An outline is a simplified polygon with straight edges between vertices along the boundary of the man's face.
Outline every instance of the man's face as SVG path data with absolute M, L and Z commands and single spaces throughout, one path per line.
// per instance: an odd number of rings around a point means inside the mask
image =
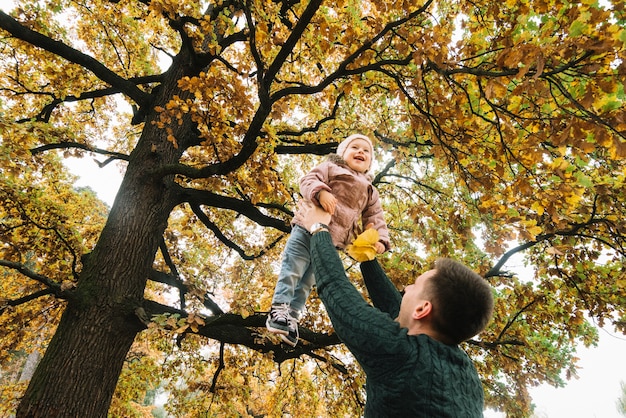
M 401 326 L 408 328 L 413 318 L 413 314 L 417 306 L 424 300 L 430 300 L 430 296 L 427 291 L 427 284 L 436 273 L 437 272 L 433 269 L 422 274 L 416 279 L 414 283 L 405 287 L 405 292 L 402 298 L 399 315 L 397 319 Z

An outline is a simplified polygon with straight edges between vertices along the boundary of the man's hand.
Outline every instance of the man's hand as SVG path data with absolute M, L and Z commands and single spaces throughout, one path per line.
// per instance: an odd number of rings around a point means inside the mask
M 305 228 L 310 232 L 313 224 L 318 223 L 322 223 L 328 225 L 331 220 L 331 214 L 326 211 L 322 208 L 316 205 L 309 201 L 303 200 L 298 201 L 298 207 L 301 212 L 303 216 L 303 223 Z

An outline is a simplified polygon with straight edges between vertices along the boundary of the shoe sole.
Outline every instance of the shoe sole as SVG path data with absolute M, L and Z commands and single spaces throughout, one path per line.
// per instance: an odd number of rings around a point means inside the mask
M 291 346 L 294 347 L 297 345 L 297 341 L 298 340 L 294 341 L 289 340 L 288 335 L 289 334 L 281 334 L 279 335 L 282 341 Z

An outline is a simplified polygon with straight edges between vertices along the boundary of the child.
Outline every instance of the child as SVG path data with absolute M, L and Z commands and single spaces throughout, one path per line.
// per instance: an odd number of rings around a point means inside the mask
M 371 182 L 370 170 L 373 157 L 373 148 L 371 140 L 365 135 L 356 134 L 348 136 L 338 147 L 336 154 L 330 154 L 324 162 L 314 168 L 300 180 L 300 192 L 304 199 L 308 200 L 324 208 L 332 217 L 328 227 L 335 247 L 345 249 L 368 224 L 379 232 L 379 242 L 375 244 L 377 253 L 381 254 L 390 247 L 389 236 L 383 214 L 378 192 Z M 284 249 L 281 270 L 274 292 L 271 310 L 265 325 L 269 331 L 279 334 L 282 340 L 295 348 L 298 338 L 298 320 L 315 281 L 309 253 L 310 234 L 303 226 L 302 211 L 297 211 L 292 221 L 292 231 Z

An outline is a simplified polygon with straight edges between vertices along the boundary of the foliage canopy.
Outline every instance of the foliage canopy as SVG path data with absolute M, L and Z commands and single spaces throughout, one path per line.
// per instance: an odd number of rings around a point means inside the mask
M 625 3 L 617 1 L 508 0 L 504 1 L 306 1 L 24 0 L 11 12 L 0 10 L 0 265 L 1 381 L 0 410 L 23 416 L 107 416 L 142 416 L 150 413 L 150 401 L 160 389 L 169 392 L 167 408 L 174 417 L 212 414 L 246 416 L 357 416 L 364 405 L 363 376 L 336 338 L 318 299 L 312 294 L 297 349 L 288 349 L 262 328 L 275 281 L 277 265 L 298 195 L 297 179 L 352 132 L 366 133 L 376 141 L 377 178 L 395 249 L 380 259 L 399 289 L 440 255 L 459 258 L 489 279 L 498 295 L 494 319 L 487 331 L 464 345 L 484 380 L 487 405 L 513 416 L 527 416 L 532 407 L 527 389 L 544 381 L 557 386 L 576 373 L 575 346 L 597 341 L 592 321 L 626 331 L 626 219 Z M 89 189 L 76 189 L 61 160 L 69 156 L 91 156 L 101 165 L 119 163 L 125 177 L 112 208 L 105 207 Z M 25 357 L 35 350 L 46 351 L 28 385 L 18 378 Z M 360 285 L 353 261 L 346 257 L 347 272 Z M 526 268 L 515 272 L 513 258 L 521 255 Z

